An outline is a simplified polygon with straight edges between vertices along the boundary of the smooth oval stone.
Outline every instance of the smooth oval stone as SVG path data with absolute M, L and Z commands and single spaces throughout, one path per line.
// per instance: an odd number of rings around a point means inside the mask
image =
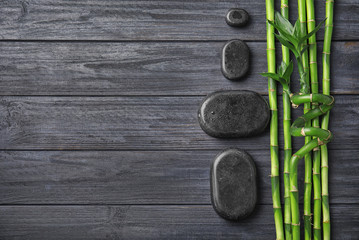
M 268 104 L 264 98 L 256 92 L 240 90 L 229 90 L 225 91 L 219 91 L 209 94 L 203 101 L 198 112 L 199 123 L 204 132 L 213 137 L 222 138 L 247 137 L 256 135 L 264 131 L 270 119 L 270 113 Z
M 211 178 L 211 198 L 213 207 L 218 214 L 222 217 L 229 220 L 240 220 L 249 216 L 254 210 L 257 200 L 256 169 L 254 162 L 251 157 L 246 152 L 235 149 L 227 149 L 219 154 L 212 163 L 210 176 Z
M 249 14 L 243 9 L 237 8 L 231 8 L 228 12 L 226 16 L 226 23 L 231 26 L 236 27 L 240 27 L 245 26 L 248 22 L 249 18 Z
M 238 80 L 245 76 L 249 69 L 249 62 L 250 52 L 248 47 L 246 43 L 240 40 L 231 40 L 224 45 L 222 52 L 222 72 L 225 77 L 230 80 Z

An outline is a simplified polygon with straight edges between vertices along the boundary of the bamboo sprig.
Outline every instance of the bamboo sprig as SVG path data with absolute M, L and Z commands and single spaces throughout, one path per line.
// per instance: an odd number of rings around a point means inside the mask
M 323 47 L 323 94 L 330 95 L 330 55 L 331 43 L 333 27 L 333 20 L 334 0 L 326 0 L 326 16 L 325 31 Z M 321 167 L 322 189 L 322 196 L 323 218 L 323 240 L 330 240 L 330 223 L 329 200 L 328 177 L 328 163 L 329 165 L 327 146 L 322 144 L 321 148 L 321 152 L 322 162 Z M 329 121 L 329 110 L 322 119 L 322 129 L 328 129 Z
M 331 141 L 332 135 L 329 130 L 312 127 L 306 127 L 307 123 L 325 113 L 333 107 L 334 101 L 334 97 L 316 93 L 312 94 L 309 93 L 309 84 L 307 74 L 304 68 L 302 55 L 309 46 L 305 46 L 305 41 L 316 33 L 324 22 L 323 21 L 309 33 L 303 36 L 303 24 L 301 24 L 299 18 L 294 27 L 293 25 L 279 13 L 276 13 L 275 21 L 268 20 L 268 23 L 273 26 L 278 30 L 279 34 L 275 34 L 278 40 L 292 51 L 297 61 L 298 70 L 300 75 L 300 84 L 301 86 L 299 94 L 292 94 L 289 87 L 289 81 L 293 68 L 292 62 L 288 65 L 282 63 L 277 73 L 262 73 L 263 76 L 271 78 L 280 82 L 283 87 L 283 91 L 289 94 L 292 104 L 297 107 L 299 104 L 316 103 L 320 103 L 323 105 L 311 109 L 302 116 L 295 120 L 291 127 L 291 136 L 300 136 L 311 137 L 309 142 L 305 144 L 302 148 L 293 155 L 290 161 L 290 191 L 292 224 L 292 239 L 296 240 L 300 239 L 300 223 L 298 197 L 297 174 L 297 167 L 299 160 L 316 148 Z M 309 238 L 311 233 L 311 227 L 305 230 Z
M 283 90 L 283 123 L 284 145 L 284 167 L 283 172 L 284 194 L 284 217 L 285 235 L 286 239 L 290 240 L 292 238 L 291 221 L 290 189 L 289 165 L 292 154 L 292 141 L 290 132 L 291 120 L 291 105 L 290 96 Z M 289 19 L 289 11 L 288 0 L 281 0 L 281 13 L 284 18 Z M 290 53 L 288 48 L 282 45 L 282 63 L 283 61 L 287 67 L 290 63 Z M 290 75 L 288 80 L 286 81 L 290 82 Z
M 313 211 L 313 234 L 314 240 L 320 240 L 321 238 L 321 200 L 321 187 L 320 172 L 321 166 L 320 149 L 321 148 L 317 147 L 313 149 L 313 194 L 314 194 L 313 198 L 314 202 Z M 317 55 L 316 34 L 314 34 L 308 39 L 309 47 L 309 61 L 310 71 L 311 89 L 312 93 L 316 94 L 319 93 L 318 86 L 317 60 Z M 314 0 L 306 0 L 307 12 L 307 27 L 309 33 L 315 29 L 315 13 Z M 312 121 L 312 126 L 318 128 L 320 127 L 319 118 L 314 118 Z M 319 104 L 316 103 L 312 103 L 312 110 Z
M 279 170 L 278 147 L 278 122 L 277 99 L 277 84 L 275 80 L 269 77 L 268 80 L 268 85 L 269 103 L 271 111 L 270 132 L 270 141 L 271 163 L 271 174 L 272 196 L 274 216 L 276 232 L 276 240 L 284 240 L 283 219 L 281 207 L 280 196 Z M 275 47 L 274 28 L 271 24 L 267 23 L 267 52 L 268 72 L 275 73 L 276 64 L 275 53 Z M 266 18 L 274 21 L 274 0 L 266 0 Z

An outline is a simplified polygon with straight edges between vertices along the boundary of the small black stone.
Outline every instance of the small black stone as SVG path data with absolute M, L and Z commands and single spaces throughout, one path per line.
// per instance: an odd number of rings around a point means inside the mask
M 230 80 L 238 80 L 245 76 L 249 69 L 249 63 L 250 51 L 246 43 L 240 40 L 231 40 L 224 45 L 222 52 L 222 72 L 225 77 Z
M 213 207 L 218 214 L 222 217 L 229 220 L 240 220 L 249 216 L 254 210 L 257 200 L 256 169 L 253 159 L 246 152 L 235 149 L 227 149 L 219 154 L 212 163 L 210 176 L 211 180 L 211 199 Z
M 226 16 L 226 23 L 231 26 L 236 27 L 240 27 L 245 26 L 248 22 L 249 18 L 249 14 L 243 9 L 237 8 L 231 8 L 228 12 Z
M 256 135 L 264 131 L 270 119 L 270 113 L 268 104 L 264 98 L 256 92 L 240 90 L 229 90 L 225 91 L 219 91 L 209 94 L 203 101 L 198 112 L 199 123 L 204 132 L 213 137 L 222 138 L 246 137 Z

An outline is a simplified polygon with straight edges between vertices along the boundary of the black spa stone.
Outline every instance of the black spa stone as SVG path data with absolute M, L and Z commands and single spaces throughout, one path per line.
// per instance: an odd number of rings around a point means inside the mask
M 256 170 L 255 164 L 250 155 L 243 151 L 236 149 L 227 149 L 219 154 L 212 163 L 210 176 L 211 180 L 211 199 L 213 207 L 218 214 L 222 217 L 229 220 L 240 220 L 249 216 L 253 211 L 255 207 L 257 199 Z
M 213 137 L 220 138 L 226 138 L 247 137 L 256 135 L 264 131 L 270 119 L 270 113 L 268 105 L 265 99 L 257 93 L 252 91 L 236 90 L 228 90 L 226 91 L 219 91 L 209 94 L 203 101 L 198 111 L 198 115 L 199 123 L 204 132 Z
M 231 26 L 234 27 L 240 27 L 244 26 L 248 23 L 249 17 L 248 13 L 243 9 L 237 8 L 231 8 L 228 12 L 226 16 L 226 23 Z
M 221 69 L 223 74 L 227 79 L 232 80 L 239 80 L 245 76 L 249 69 L 249 62 L 250 52 L 248 47 L 246 43 L 240 40 L 231 40 L 224 45 L 222 52 L 222 61 L 221 65 L 222 65 Z

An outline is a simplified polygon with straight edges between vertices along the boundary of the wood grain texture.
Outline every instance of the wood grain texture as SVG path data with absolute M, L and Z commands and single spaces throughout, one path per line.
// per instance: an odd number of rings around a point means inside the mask
M 0 152 L 0 189 L 1 195 L 0 204 L 210 204 L 209 170 L 211 162 L 220 151 L 53 151 L 21 151 L 9 152 Z M 359 187 L 357 183 L 359 179 L 359 164 L 358 160 L 359 150 L 331 150 L 330 155 L 330 170 L 329 179 L 331 203 L 359 204 Z M 256 164 L 258 179 L 258 203 L 271 205 L 270 168 L 270 157 L 269 150 L 249 151 Z M 303 192 L 303 172 L 304 166 L 303 161 L 299 164 L 299 189 L 301 201 Z
M 50 240 L 55 239 L 87 239 L 157 239 L 161 240 L 176 239 L 227 239 L 266 240 L 275 238 L 274 226 L 272 218 L 273 207 L 269 205 L 258 205 L 254 213 L 247 220 L 240 222 L 229 222 L 217 216 L 211 206 L 195 206 L 191 205 L 177 206 L 157 206 L 152 206 L 35 206 L 0 206 L 0 238 L 5 240 L 14 239 Z M 357 214 L 359 210 L 358 206 L 331 205 L 332 239 L 356 239 L 359 234 L 359 218 Z
M 95 149 L 104 150 L 135 150 L 198 149 L 207 150 L 214 149 L 218 150 L 231 146 L 238 146 L 246 150 L 259 149 L 268 150 L 269 130 L 256 137 L 236 139 L 215 139 L 205 134 L 199 126 L 197 119 L 197 112 L 203 97 L 137 97 L 0 97 L 0 149 L 55 150 L 91 150 Z M 359 149 L 359 126 L 357 122 L 359 115 L 357 108 L 359 101 L 359 95 L 336 95 L 336 106 L 332 111 L 330 128 L 335 135 L 335 139 L 330 145 L 330 149 Z M 302 145 L 303 138 L 295 138 L 294 143 L 296 147 Z M 302 114 L 299 107 L 294 113 L 294 118 Z M 282 136 L 281 129 L 278 136 Z
M 259 0 L 235 2 L 230 0 L 220 1 L 207 0 L 191 1 L 174 1 L 170 0 L 144 1 L 134 0 L 130 1 L 100 0 L 89 1 L 85 0 L 70 1 L 64 0 L 38 0 L 34 1 L 12 0 L 2 0 L 0 4 L 0 31 L 2 39 L 45 40 L 157 40 L 226 40 L 239 37 L 244 40 L 265 40 L 265 4 Z M 359 32 L 359 13 L 356 0 L 342 0 L 335 3 L 335 24 L 334 39 L 357 39 Z M 225 15 L 229 8 L 240 7 L 248 11 L 250 18 L 250 22 L 246 28 L 237 29 L 229 27 L 225 22 Z M 318 22 L 325 18 L 325 2 L 317 0 L 316 5 L 318 10 L 316 14 Z M 292 19 L 297 19 L 296 2 L 292 1 L 290 5 L 290 11 Z M 323 35 L 323 30 L 319 34 L 320 39 Z
M 221 89 L 243 89 L 256 91 L 263 94 L 267 93 L 266 79 L 258 74 L 267 71 L 266 60 L 266 44 L 262 42 L 248 42 L 251 52 L 251 66 L 248 76 L 237 82 L 230 81 L 224 78 L 220 69 L 221 50 L 224 43 L 178 43 L 103 43 L 33 42 L 5 42 L 0 45 L 0 95 L 205 95 L 213 91 Z M 359 42 L 334 42 L 332 50 L 332 63 L 335 68 L 332 75 L 332 92 L 339 94 L 359 94 L 359 88 Z M 296 74 L 292 78 L 293 89 L 299 89 L 297 78 Z M 320 70 L 322 62 L 318 60 Z M 317 52 L 321 52 L 321 43 L 320 48 Z

